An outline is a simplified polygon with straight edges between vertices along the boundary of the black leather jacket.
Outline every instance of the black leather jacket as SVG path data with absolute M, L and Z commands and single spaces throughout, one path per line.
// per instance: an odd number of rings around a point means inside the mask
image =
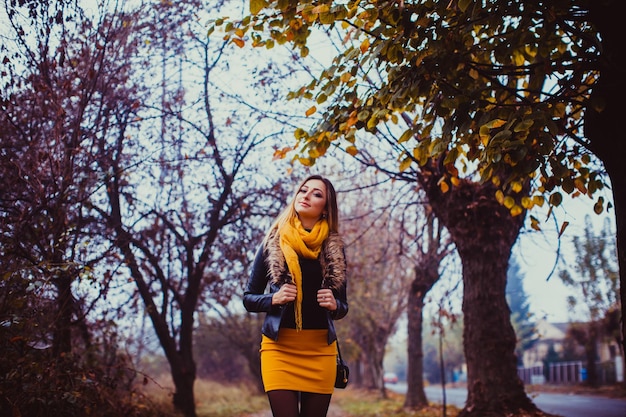
M 267 267 L 266 254 L 262 247 L 257 252 L 251 273 L 244 294 L 243 303 L 247 311 L 252 312 L 265 312 L 266 316 L 262 328 L 262 334 L 274 340 L 278 340 L 278 333 L 285 309 L 285 305 L 272 305 L 272 295 L 277 292 L 284 283 L 288 282 L 292 279 L 288 276 L 270 280 L 272 277 Z M 346 283 L 345 278 L 338 287 L 332 289 L 338 308 L 334 311 L 327 311 L 328 329 L 328 345 L 337 339 L 334 321 L 345 317 L 348 311 L 348 306 L 346 294 Z M 265 293 L 268 282 L 270 282 L 269 293 Z M 323 250 L 320 256 L 324 255 Z

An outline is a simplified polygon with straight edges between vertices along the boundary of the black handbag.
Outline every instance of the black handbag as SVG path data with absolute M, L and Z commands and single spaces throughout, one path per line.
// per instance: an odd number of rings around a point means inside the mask
M 336 342 L 338 355 L 337 356 L 337 369 L 336 378 L 334 386 L 336 388 L 343 389 L 347 386 L 349 379 L 349 369 L 347 365 L 343 360 L 341 354 L 338 339 Z

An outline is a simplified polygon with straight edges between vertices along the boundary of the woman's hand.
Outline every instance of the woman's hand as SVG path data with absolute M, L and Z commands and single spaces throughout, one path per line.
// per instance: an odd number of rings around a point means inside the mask
M 283 305 L 292 302 L 296 299 L 297 289 L 295 285 L 291 283 L 287 283 L 282 286 L 277 292 L 273 294 L 272 299 L 272 305 Z
M 330 311 L 334 311 L 337 309 L 337 305 L 336 300 L 333 294 L 331 289 L 320 289 L 317 293 L 317 300 L 320 306 L 329 310 Z

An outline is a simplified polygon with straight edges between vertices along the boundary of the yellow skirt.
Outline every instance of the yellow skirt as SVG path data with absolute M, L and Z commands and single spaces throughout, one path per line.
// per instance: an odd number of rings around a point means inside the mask
M 288 390 L 326 394 L 332 394 L 334 390 L 334 383 L 336 375 L 336 358 L 337 354 L 336 341 L 328 346 L 327 337 L 328 331 L 314 329 L 310 330 L 280 329 L 277 342 L 263 335 L 261 345 L 261 371 L 265 391 L 280 390 Z

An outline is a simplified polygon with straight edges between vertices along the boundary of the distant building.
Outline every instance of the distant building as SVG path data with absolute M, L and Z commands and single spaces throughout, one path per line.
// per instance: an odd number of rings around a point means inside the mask
M 538 336 L 538 340 L 529 348 L 524 351 L 522 361 L 524 367 L 530 367 L 542 365 L 544 360 L 548 355 L 551 348 L 559 355 L 563 353 L 564 349 L 564 340 L 566 339 L 567 331 L 570 325 L 569 323 L 550 323 L 545 320 L 539 320 L 536 325 L 536 332 Z
M 522 360 L 524 366 L 518 369 L 518 373 L 525 383 L 577 383 L 585 380 L 586 374 L 586 361 L 584 347 L 569 343 L 570 352 L 565 352 L 568 334 L 571 323 L 550 323 L 545 320 L 539 320 L 536 325 L 538 340 L 529 348 L 524 351 Z M 598 370 L 602 373 L 599 377 L 601 383 L 622 382 L 624 378 L 623 371 L 623 359 L 619 345 L 614 338 L 599 336 L 597 347 L 597 358 Z M 558 360 L 567 354 L 571 360 Z M 550 358 L 550 354 L 556 356 Z M 549 362 L 548 368 L 545 362 Z

